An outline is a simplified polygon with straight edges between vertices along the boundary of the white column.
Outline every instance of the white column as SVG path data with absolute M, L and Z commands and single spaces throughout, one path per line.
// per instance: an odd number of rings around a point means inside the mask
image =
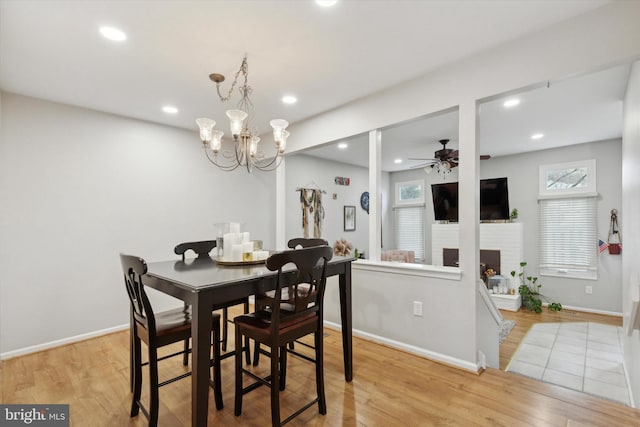
M 282 158 L 281 164 L 276 170 L 276 213 L 275 217 L 276 221 L 275 250 L 282 250 L 286 249 L 285 209 L 286 197 L 285 191 L 286 165 L 285 158 Z
M 479 278 L 479 163 L 479 154 L 476 145 L 477 123 L 477 110 L 475 100 L 470 99 L 460 104 L 459 113 L 459 147 L 460 155 L 459 178 L 459 216 L 460 266 L 464 275 L 472 280 L 465 280 L 465 285 L 469 286 L 474 291 L 475 283 Z
M 369 132 L 369 227 L 369 259 L 377 261 L 380 261 L 381 239 L 381 202 L 380 198 L 381 178 L 381 131 L 376 129 Z

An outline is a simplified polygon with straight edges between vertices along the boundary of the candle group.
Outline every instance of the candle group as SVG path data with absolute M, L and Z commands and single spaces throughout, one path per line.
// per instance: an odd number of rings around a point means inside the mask
M 256 246 L 261 246 L 250 240 L 250 232 L 240 232 L 240 223 L 229 223 L 229 233 L 225 233 L 223 237 L 223 255 L 222 259 L 225 261 L 237 262 L 246 261 L 257 261 L 266 259 L 269 255 L 268 251 L 256 250 Z

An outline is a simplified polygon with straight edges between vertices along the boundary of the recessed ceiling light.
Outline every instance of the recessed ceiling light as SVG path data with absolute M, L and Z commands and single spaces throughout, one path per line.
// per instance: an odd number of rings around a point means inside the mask
M 170 106 L 166 106 L 162 107 L 162 109 L 165 113 L 171 114 L 175 114 L 178 113 L 178 109 L 176 107 Z
M 343 142 L 344 143 L 339 143 L 338 146 L 339 149 L 346 149 L 348 146 L 348 144 Z
M 123 41 L 127 39 L 126 34 L 122 31 L 114 27 L 102 26 L 99 31 L 106 38 L 113 41 Z
M 399 164 L 402 163 L 402 159 L 398 158 L 399 159 L 395 159 L 394 162 L 395 164 Z
M 297 102 L 297 98 L 295 96 L 287 95 L 285 96 L 283 96 L 282 101 L 283 103 L 288 104 L 293 104 Z
M 544 134 L 542 133 L 538 133 L 531 135 L 531 139 L 536 140 L 542 139 L 544 136 Z
M 516 98 L 511 98 L 513 99 L 509 99 L 504 102 L 503 105 L 506 108 L 511 108 L 516 106 L 519 105 L 520 101 L 520 100 Z
M 329 7 L 335 5 L 337 2 L 337 0 L 316 0 L 316 3 L 321 6 L 325 7 Z

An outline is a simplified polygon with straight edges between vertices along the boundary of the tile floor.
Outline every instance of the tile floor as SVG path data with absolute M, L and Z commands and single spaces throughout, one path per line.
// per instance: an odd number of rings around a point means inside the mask
M 623 361 L 621 342 L 622 329 L 619 327 L 589 322 L 578 323 L 539 323 L 533 325 L 521 343 L 505 371 L 513 372 L 629 405 L 630 401 Z

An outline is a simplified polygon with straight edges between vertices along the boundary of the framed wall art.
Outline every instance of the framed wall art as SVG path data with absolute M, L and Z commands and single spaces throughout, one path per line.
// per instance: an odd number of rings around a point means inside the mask
M 356 210 L 355 206 L 344 206 L 344 231 L 355 231 L 356 227 Z

